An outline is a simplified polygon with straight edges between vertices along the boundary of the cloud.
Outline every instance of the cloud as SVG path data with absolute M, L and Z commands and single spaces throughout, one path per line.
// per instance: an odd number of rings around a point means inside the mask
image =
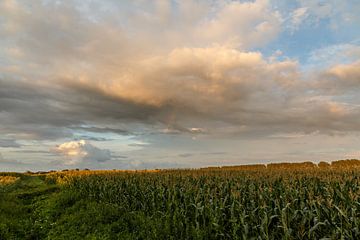
M 36 168 L 53 166 L 56 159 L 63 159 L 62 163 L 83 165 L 87 167 L 130 168 L 180 166 L 174 163 L 178 160 L 184 166 L 205 165 L 210 161 L 214 163 L 226 163 L 225 158 L 233 164 L 240 159 L 263 160 L 264 155 L 274 160 L 287 157 L 284 147 L 298 153 L 307 149 L 298 149 L 290 144 L 301 140 L 313 148 L 323 148 L 328 139 L 334 139 L 332 147 L 357 141 L 350 137 L 359 133 L 360 97 L 358 93 L 359 83 L 360 53 L 358 43 L 359 4 L 353 1 L 300 0 L 295 3 L 274 0 L 228 1 L 189 0 L 183 1 L 40 1 L 9 0 L 0 2 L 0 134 L 4 139 L 0 141 L 0 146 L 15 147 L 21 142 L 21 151 L 2 148 L 5 159 L 20 159 Z M 209 150 L 228 154 L 202 154 Z M 49 147 L 65 141 L 50 152 Z M 307 62 L 301 62 L 308 56 Z
M 259 0 L 242 2 L 180 1 L 174 10 L 168 1 L 140 3 L 133 1 L 127 3 L 111 1 L 97 2 L 92 5 L 87 3 L 53 2 L 36 2 L 29 4 L 24 1 L 7 1 L 0 6 L 0 10 L 3 21 L 0 27 L 0 44 L 6 50 L 1 51 L 0 100 L 0 134 L 9 134 L 17 139 L 34 140 L 53 140 L 74 138 L 76 132 L 93 139 L 91 133 L 112 133 L 126 135 L 160 132 L 171 134 L 211 134 L 249 136 L 270 135 L 280 133 L 307 133 L 319 131 L 325 133 L 356 131 L 360 130 L 352 119 L 359 115 L 359 109 L 349 107 L 355 100 L 339 100 L 340 93 L 325 91 L 330 86 L 349 89 L 357 86 L 357 62 L 335 65 L 313 75 L 311 81 L 306 81 L 298 61 L 284 57 L 280 60 L 269 58 L 254 49 L 265 45 L 280 35 L 283 20 L 281 14 L 273 9 L 269 1 Z M 292 22 L 298 25 L 308 12 L 322 18 L 329 15 L 328 8 L 315 1 L 302 1 L 293 14 Z
M 359 61 L 349 64 L 341 64 L 334 66 L 327 71 L 330 77 L 334 79 L 335 80 L 335 84 L 342 88 L 346 88 L 354 90 L 354 88 L 359 88 L 360 86 L 360 61 Z
M 268 0 L 257 0 L 253 2 L 243 2 L 233 1 L 226 4 L 217 12 L 215 13 L 215 17 L 201 24 L 196 31 L 200 37 L 220 44 L 224 44 L 228 46 L 239 46 L 244 48 L 260 46 L 274 39 L 280 31 L 280 27 L 282 21 L 280 13 L 275 11 L 271 11 Z
M 358 102 L 357 92 L 360 86 L 360 70 L 359 72 L 360 64 L 360 60 L 345 64 L 335 64 L 327 69 L 319 71 L 319 75 L 316 81 L 314 81 L 314 87 L 318 89 L 321 94 L 338 98 L 342 97 L 345 105 L 356 107 Z M 355 108 L 351 110 L 355 113 L 359 110 Z
M 360 151 L 356 151 L 354 152 L 350 152 L 345 155 L 346 158 L 349 159 L 359 159 L 360 157 Z
M 1 152 L 0 154 L 0 164 L 5 165 L 3 166 L 10 165 L 14 165 L 12 166 L 19 165 L 23 165 L 24 163 L 20 161 L 16 160 L 12 160 L 5 158 L 2 154 Z
M 4 148 L 19 148 L 22 146 L 14 140 L 12 139 L 0 139 L 0 149 L 1 147 Z
M 66 142 L 57 146 L 53 151 L 65 157 L 64 163 L 68 165 L 72 165 L 94 161 L 99 162 L 103 162 L 111 160 L 112 156 L 110 150 L 97 148 L 88 142 L 84 140 L 74 141 Z
M 73 130 L 81 130 L 86 132 L 101 133 L 117 133 L 122 135 L 126 135 L 130 133 L 128 131 L 123 129 L 119 129 L 107 127 L 98 127 L 88 126 L 86 127 L 82 126 L 78 126 L 73 128 L 75 129 Z
M 341 44 L 330 45 L 322 48 L 320 48 L 310 52 L 309 57 L 307 60 L 307 65 L 314 69 L 322 69 L 329 68 L 340 63 L 345 64 L 349 64 L 356 61 L 360 58 L 360 46 L 356 44 L 345 43 Z
M 293 30 L 297 30 L 301 24 L 307 16 L 308 8 L 306 7 L 302 7 L 295 9 L 291 15 L 291 21 Z
M 275 132 L 311 132 L 320 130 L 326 132 L 346 130 L 353 128 L 353 123 L 347 127 L 345 118 L 355 117 L 356 112 L 343 115 L 337 118 L 327 117 L 335 114 L 321 99 L 321 92 L 316 89 L 309 91 L 313 86 L 323 89 L 320 85 L 309 84 L 301 81 L 297 62 L 289 60 L 281 61 L 268 60 L 257 52 L 245 52 L 225 47 L 214 47 L 210 48 L 188 48 L 176 49 L 164 56 L 147 59 L 128 68 L 129 77 L 110 81 L 97 82 L 93 79 L 59 82 L 52 86 L 23 82 L 21 86 L 17 81 L 0 80 L 1 88 L 0 107 L 3 111 L 0 114 L 3 126 L 0 130 L 3 134 L 16 134 L 18 139 L 56 139 L 73 136 L 73 131 L 90 132 L 111 132 L 126 135 L 139 129 L 134 123 L 149 125 L 162 125 L 172 130 L 165 133 L 195 133 L 191 129 L 196 129 L 199 121 L 204 123 L 202 129 L 208 129 L 205 134 L 220 133 L 242 134 L 254 131 L 264 131 L 263 134 L 274 134 L 268 132 L 269 126 Z M 347 65 L 328 71 L 335 83 L 340 83 L 340 77 L 347 79 L 342 81 L 356 81 L 356 68 Z M 123 129 L 123 124 L 127 124 L 127 129 Z M 347 74 L 339 74 L 346 70 Z
M 190 132 L 196 134 L 206 133 L 206 130 L 202 128 L 193 127 L 188 129 L 189 131 Z
M 95 9 L 106 9 L 106 11 L 95 11 L 85 3 L 83 8 L 64 2 L 58 4 L 37 2 L 30 5 L 20 1 L 3 4 L 0 11 L 6 16 L 1 34 L 4 38 L 0 43 L 5 46 L 3 77 L 0 76 L 0 118 L 4 127 L 0 129 L 3 134 L 15 134 L 18 139 L 49 139 L 72 138 L 74 131 L 98 132 L 100 129 L 124 134 L 135 130 L 127 124 L 134 122 L 153 125 L 162 124 L 189 134 L 196 124 L 185 126 L 184 119 L 178 119 L 180 115 L 188 120 L 195 116 L 205 117 L 218 115 L 217 109 L 228 101 L 245 98 L 251 90 L 252 81 L 256 84 L 256 78 L 260 78 L 252 70 L 266 65 L 258 52 L 249 52 L 244 49 L 262 45 L 274 38 L 280 30 L 281 16 L 269 6 L 268 1 L 259 0 L 252 2 L 239 2 L 219 3 L 191 1 L 180 2 L 175 15 L 168 2 L 140 4 L 128 2 L 128 13 L 124 12 L 122 4 L 108 1 Z M 126 123 L 128 128 L 123 131 L 117 131 L 122 123 Z M 126 26 L 121 24 L 122 18 L 126 18 Z M 240 47 L 244 50 L 239 50 L 233 47 Z M 86 125 L 94 126 L 85 129 Z M 114 18 L 108 18 L 112 13 Z
M 36 154 L 51 154 L 52 156 L 52 153 L 48 151 L 42 150 L 17 150 L 15 151 L 12 152 L 22 153 L 33 154 L 35 153 Z
M 166 117 L 160 121 L 174 122 L 180 113 L 184 116 L 188 115 L 199 116 L 203 115 L 212 118 L 227 118 L 222 114 L 218 114 L 222 111 L 238 111 L 259 93 L 264 91 L 267 87 L 280 89 L 289 87 L 295 82 L 297 75 L 296 62 L 288 61 L 273 63 L 267 62 L 259 52 L 242 52 L 235 49 L 224 47 L 214 47 L 210 48 L 186 48 L 176 49 L 164 56 L 159 56 L 155 58 L 145 59 L 128 69 L 129 74 L 115 81 L 103 82 L 98 86 L 104 93 L 115 98 L 124 98 L 137 103 L 155 107 L 159 109 L 157 118 Z M 83 84 L 94 85 L 93 81 L 89 80 Z
M 342 30 L 339 28 L 346 26 L 356 26 L 360 20 L 358 13 L 360 6 L 359 2 L 355 1 L 344 1 L 330 0 L 326 1 L 320 0 L 299 0 L 298 2 L 301 8 L 307 8 L 308 10 L 309 19 L 308 24 L 317 24 L 323 20 L 327 20 L 330 28 L 334 30 Z
M 13 79 L 4 79 L 0 78 L 0 120 L 2 124 L 0 127 L 0 134 L 10 134 L 15 135 L 17 139 L 56 139 L 69 137 L 73 137 L 73 131 L 90 132 L 112 132 L 123 135 L 129 134 L 127 130 L 123 130 L 122 126 L 118 126 L 110 119 L 124 119 L 124 121 L 142 121 L 146 122 L 148 117 L 156 113 L 157 109 L 151 106 L 140 105 L 123 99 L 115 99 L 102 93 L 98 90 L 90 89 L 86 86 L 69 86 L 45 84 L 45 85 L 38 84 L 28 81 L 21 81 Z M 84 125 L 90 125 L 90 127 L 84 127 Z M 111 127 L 107 127 L 110 123 Z

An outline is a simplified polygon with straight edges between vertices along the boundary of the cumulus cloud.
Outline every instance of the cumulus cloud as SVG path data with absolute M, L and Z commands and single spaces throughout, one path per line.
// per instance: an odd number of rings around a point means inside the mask
M 151 117 L 167 125 L 169 129 L 175 129 L 181 131 L 192 128 L 191 119 L 205 118 L 227 122 L 240 121 L 249 122 L 238 117 L 245 114 L 254 107 L 261 107 L 266 98 L 270 98 L 267 103 L 276 105 L 282 103 L 281 96 L 273 95 L 271 91 L 275 90 L 281 92 L 285 96 L 291 96 L 291 89 L 295 87 L 298 76 L 297 62 L 289 60 L 281 62 L 270 62 L 258 52 L 245 52 L 226 47 L 212 47 L 210 48 L 178 48 L 166 55 L 149 58 L 130 66 L 124 76 L 114 80 L 100 83 L 95 83 L 90 79 L 82 81 L 83 85 L 93 86 L 97 85 L 96 89 L 101 89 L 102 93 L 117 99 L 128 99 L 133 102 L 157 109 Z M 188 120 L 189 124 L 183 124 Z
M 111 150 L 97 148 L 90 143 L 84 140 L 74 141 L 66 142 L 57 146 L 53 151 L 63 156 L 64 156 L 64 163 L 68 165 L 72 165 L 79 164 L 85 162 L 91 162 L 95 161 L 100 162 L 104 162 L 112 159 Z

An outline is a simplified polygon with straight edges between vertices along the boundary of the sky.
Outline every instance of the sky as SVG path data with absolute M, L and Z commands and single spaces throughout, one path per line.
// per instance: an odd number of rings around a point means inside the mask
M 0 0 L 0 171 L 33 171 L 72 168 L 112 169 L 194 168 L 211 166 L 250 164 L 275 162 L 328 161 L 351 158 L 360 158 L 360 42 L 360 0 L 257 0 L 251 1 L 203 0 L 135 0 L 129 1 L 101 0 Z

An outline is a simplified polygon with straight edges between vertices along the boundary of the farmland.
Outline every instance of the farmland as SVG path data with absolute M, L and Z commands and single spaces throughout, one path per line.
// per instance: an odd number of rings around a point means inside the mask
M 125 171 L 67 171 L 35 174 L 1 173 L 1 178 L 12 179 L 12 183 L 0 184 L 0 239 L 360 239 L 360 170 L 358 160 L 334 161 L 331 165 L 324 163 L 317 165 L 310 163 L 257 165 L 181 170 Z

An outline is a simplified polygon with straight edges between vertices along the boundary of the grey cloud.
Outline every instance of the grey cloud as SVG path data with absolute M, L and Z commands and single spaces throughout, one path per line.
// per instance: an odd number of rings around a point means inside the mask
M 108 161 L 112 159 L 112 154 L 110 150 L 106 149 L 101 149 L 84 140 L 74 141 L 66 142 L 57 146 L 57 147 L 52 150 L 53 152 L 64 156 L 64 163 L 67 165 L 74 165 L 79 164 L 83 162 L 104 162 Z
M 23 154 L 38 154 L 50 156 L 55 156 L 55 153 L 50 151 L 42 150 L 34 150 L 26 149 L 22 149 L 20 150 L 10 151 L 13 152 Z
M 133 121 L 138 122 L 145 121 L 150 121 L 151 116 L 156 114 L 157 108 L 145 106 L 129 102 L 125 100 L 113 99 L 98 92 L 86 89 L 58 87 L 38 86 L 29 82 L 25 82 L 17 80 L 5 80 L 0 78 L 0 117 L 1 121 L 0 132 L 4 134 L 17 134 L 18 138 L 49 139 L 55 139 L 67 137 L 72 137 L 72 130 L 77 130 L 100 133 L 103 132 L 112 132 L 117 134 L 126 135 L 130 133 L 126 130 L 117 128 L 101 127 L 114 119 L 126 122 Z M 93 123 L 100 127 L 82 127 L 88 123 Z
M 94 160 L 100 162 L 104 162 L 109 160 L 112 158 L 111 151 L 107 149 L 100 149 L 89 144 L 85 146 L 85 150 L 88 154 L 87 155 L 84 159 L 85 161 L 88 160 Z
M 226 152 L 207 152 L 202 154 L 206 155 L 224 155 L 228 153 Z
M 177 156 L 181 157 L 185 158 L 194 156 L 194 154 L 192 153 L 184 153 L 180 154 Z
M 101 142 L 99 141 L 110 141 L 113 139 L 98 137 L 84 136 L 80 136 L 80 137 L 74 139 L 77 140 L 83 139 L 86 140 L 97 141 Z
M 26 163 L 20 162 L 22 161 L 8 159 L 4 158 L 2 154 L 0 152 L 0 168 L 2 164 L 9 165 L 22 165 Z
M 1 147 L 6 148 L 19 148 L 22 146 L 14 140 L 12 139 L 0 139 L 0 149 Z
M 216 156 L 222 156 L 228 154 L 225 152 L 193 152 L 191 153 L 182 153 L 177 156 L 184 158 L 185 158 L 197 156 L 203 155 Z
M 105 127 L 85 127 L 79 126 L 73 129 L 78 130 L 82 130 L 87 132 L 100 133 L 117 133 L 123 135 L 127 135 L 130 133 L 127 130 L 115 128 Z
M 128 144 L 128 146 L 133 147 L 145 147 L 149 144 L 145 143 L 130 143 L 132 144 Z
M 127 159 L 128 157 L 129 156 L 120 155 L 116 155 L 112 154 L 112 159 Z

